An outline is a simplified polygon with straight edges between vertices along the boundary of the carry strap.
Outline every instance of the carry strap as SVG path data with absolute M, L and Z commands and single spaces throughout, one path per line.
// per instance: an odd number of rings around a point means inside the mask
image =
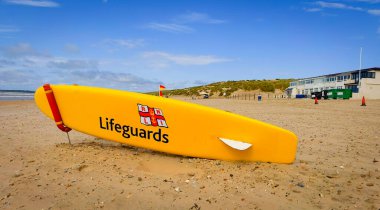
M 67 133 L 68 132 L 72 130 L 71 128 L 67 127 L 63 124 L 62 118 L 58 107 L 57 105 L 53 91 L 50 86 L 50 84 L 46 84 L 44 85 L 43 85 L 47 99 L 49 103 L 54 119 L 58 128 L 62 131 Z

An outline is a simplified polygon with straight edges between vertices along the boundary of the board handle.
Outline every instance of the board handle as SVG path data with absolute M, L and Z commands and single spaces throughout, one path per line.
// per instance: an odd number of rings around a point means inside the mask
M 252 145 L 252 144 L 240 141 L 224 138 L 218 137 L 222 142 L 234 149 L 242 151 L 245 150 L 249 149 Z
M 67 133 L 72 130 L 72 129 L 64 125 L 59 109 L 57 104 L 55 98 L 52 88 L 51 89 L 50 84 L 44 84 L 43 87 L 45 91 L 46 96 L 51 110 L 55 121 L 58 128 L 62 131 Z

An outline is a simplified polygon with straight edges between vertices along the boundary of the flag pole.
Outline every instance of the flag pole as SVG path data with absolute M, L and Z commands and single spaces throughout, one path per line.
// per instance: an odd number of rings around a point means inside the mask
M 159 88 L 159 96 L 163 97 L 163 93 L 162 92 L 166 87 L 162 85 L 160 85 Z
M 362 63 L 362 46 L 360 49 L 360 59 L 359 74 L 359 75 L 358 79 L 359 77 L 358 85 L 360 89 L 361 83 L 361 77 Z

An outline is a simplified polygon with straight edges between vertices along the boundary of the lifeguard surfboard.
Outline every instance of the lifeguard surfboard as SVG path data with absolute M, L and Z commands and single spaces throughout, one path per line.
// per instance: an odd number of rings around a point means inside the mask
M 294 162 L 297 145 L 297 136 L 289 131 L 276 126 L 235 114 L 213 108 L 162 97 L 110 89 L 72 85 L 46 85 L 37 89 L 35 95 L 35 101 L 40 110 L 51 119 L 55 119 L 63 131 L 68 132 L 69 128 L 104 139 L 168 153 L 186 156 L 214 159 L 290 163 Z M 52 114 L 57 112 L 51 104 L 51 97 L 54 98 L 61 120 Z

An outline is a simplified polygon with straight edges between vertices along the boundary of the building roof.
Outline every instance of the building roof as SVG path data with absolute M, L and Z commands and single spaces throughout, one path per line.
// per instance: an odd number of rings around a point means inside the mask
M 296 81 L 305 79 L 309 79 L 323 77 L 334 76 L 342 74 L 352 73 L 359 72 L 359 68 L 358 70 L 354 70 L 345 72 L 336 73 L 324 75 L 310 77 L 304 78 L 300 78 L 293 81 Z M 371 68 L 361 69 L 360 71 L 364 72 L 371 71 L 380 71 L 380 67 L 373 67 Z

